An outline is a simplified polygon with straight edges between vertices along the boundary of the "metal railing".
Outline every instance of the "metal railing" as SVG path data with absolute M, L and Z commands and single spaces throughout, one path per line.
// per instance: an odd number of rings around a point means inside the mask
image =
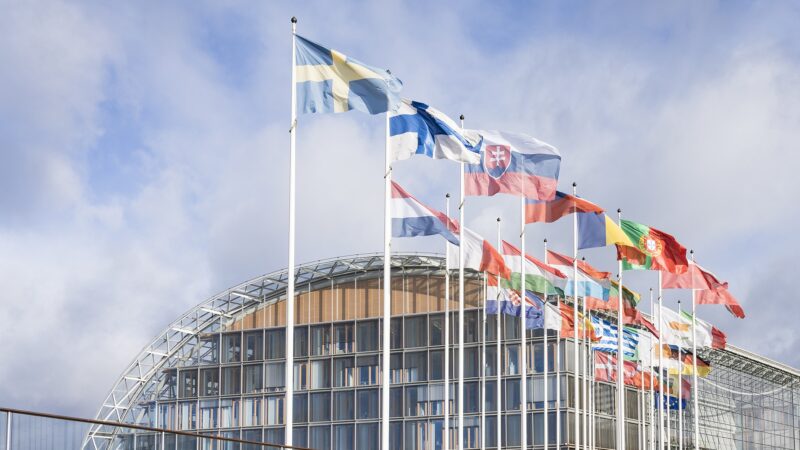
M 81 450 L 91 426 L 100 426 L 118 430 L 114 439 L 101 446 L 93 446 L 92 450 L 156 450 L 182 449 L 203 450 L 207 449 L 220 450 L 266 450 L 312 450 L 304 447 L 269 443 L 223 436 L 176 430 L 165 429 L 139 425 L 82 418 L 10 408 L 0 407 L 0 418 L 3 422 L 0 426 L 0 450 Z

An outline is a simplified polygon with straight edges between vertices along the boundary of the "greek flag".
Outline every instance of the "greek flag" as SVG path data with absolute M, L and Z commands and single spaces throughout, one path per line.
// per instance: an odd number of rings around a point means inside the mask
M 298 111 L 302 113 L 334 113 L 345 112 L 353 109 L 372 114 L 382 113 L 396 109 L 400 101 L 399 92 L 403 83 L 387 70 L 375 68 L 348 57 L 335 50 L 329 49 L 295 34 L 296 51 L 295 62 L 295 83 Z
M 481 161 L 480 150 L 482 143 L 482 138 L 476 131 L 461 131 L 459 126 L 443 113 L 422 103 L 404 99 L 397 110 L 390 113 L 390 151 L 392 155 L 392 160 L 400 160 L 407 159 L 414 155 L 422 155 L 436 159 L 448 159 L 469 164 L 477 164 Z
M 600 337 L 600 341 L 593 344 L 593 348 L 598 351 L 616 354 L 618 345 L 618 334 L 616 325 L 608 321 L 592 315 L 591 320 L 593 326 L 596 334 Z M 637 357 L 637 351 L 639 336 L 637 332 L 628 328 L 624 328 L 623 333 L 623 347 L 624 359 L 629 360 L 635 360 Z

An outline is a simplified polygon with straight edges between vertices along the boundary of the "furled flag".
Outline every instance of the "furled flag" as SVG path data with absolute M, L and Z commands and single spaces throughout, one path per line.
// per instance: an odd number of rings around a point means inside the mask
M 584 199 L 568 194 L 557 191 L 553 200 L 547 200 L 525 199 L 525 222 L 528 223 L 540 222 L 551 223 L 569 214 L 576 213 L 601 213 L 605 211 L 602 208 Z
M 591 314 L 590 318 L 595 331 L 600 338 L 598 342 L 593 345 L 594 350 L 610 353 L 617 353 L 618 349 L 618 333 L 616 325 L 608 321 L 595 316 Z M 624 359 L 631 360 L 636 359 L 639 336 L 634 330 L 627 328 L 623 328 L 623 349 Z
M 436 159 L 446 159 L 473 164 L 480 162 L 481 137 L 477 132 L 469 130 L 463 130 L 451 119 L 441 112 L 425 104 L 419 102 L 403 99 L 396 111 L 390 112 L 389 126 L 390 130 L 389 146 L 392 160 L 400 160 L 407 159 L 414 155 L 421 155 Z
M 507 242 L 503 241 L 501 250 L 505 261 L 512 273 L 510 281 L 512 286 L 516 289 L 520 289 L 521 283 L 520 279 L 521 275 L 522 264 L 525 263 L 526 275 L 526 289 L 539 293 L 546 294 L 553 294 L 564 291 L 567 277 L 564 273 L 552 267 L 529 255 L 525 255 L 524 261 L 520 250 Z
M 477 131 L 483 138 L 480 163 L 467 165 L 464 175 L 465 194 L 473 196 L 492 196 L 498 193 L 510 194 L 536 200 L 552 200 L 555 196 L 560 167 L 561 155 L 555 147 L 524 134 L 495 131 Z
M 584 261 L 579 261 L 577 273 L 578 295 L 582 297 L 589 296 L 603 301 L 607 300 L 606 290 L 601 282 L 609 277 L 611 273 L 598 271 Z M 564 289 L 565 296 L 574 296 L 574 278 L 574 259 L 548 249 L 546 257 L 549 265 L 567 276 L 568 280 Z
M 663 341 L 668 344 L 686 348 L 692 348 L 692 323 L 691 314 L 684 312 L 680 314 L 668 308 L 661 308 L 662 317 L 661 315 L 659 330 L 662 334 Z M 697 340 L 696 344 L 698 348 L 709 347 L 719 349 L 724 349 L 726 344 L 726 337 L 724 333 L 706 322 L 697 319 L 695 334 Z
M 502 255 L 487 241 L 481 236 L 468 228 L 464 227 L 463 231 L 464 237 L 464 242 L 460 244 L 464 246 L 464 268 L 499 276 L 505 279 L 510 279 L 511 275 L 511 271 L 506 265 Z M 456 246 L 448 246 L 447 250 L 451 263 L 455 267 L 459 267 L 459 248 Z
M 617 244 L 632 246 L 633 242 L 629 238 L 615 222 L 604 213 L 588 212 L 579 212 L 577 217 L 578 227 L 578 248 L 581 249 L 600 247 Z
M 334 113 L 345 112 L 353 109 L 372 114 L 382 113 L 396 109 L 400 102 L 399 93 L 403 83 L 387 70 L 372 67 L 348 57 L 335 50 L 329 49 L 295 34 L 296 52 L 295 67 L 297 106 L 300 113 Z
M 744 318 L 745 314 L 739 303 L 728 291 L 728 283 L 719 281 L 716 276 L 702 267 L 695 263 L 689 262 L 689 270 L 682 274 L 676 274 L 668 272 L 662 272 L 662 287 L 669 289 L 692 289 L 696 290 L 696 298 L 697 304 L 721 304 L 726 306 L 729 312 L 739 318 Z
M 408 237 L 440 235 L 453 244 L 458 245 L 458 239 L 456 235 L 458 231 L 458 224 L 441 212 L 427 206 L 419 201 L 406 191 L 397 182 L 392 182 L 390 210 L 392 215 L 392 237 Z
M 634 245 L 617 245 L 618 260 L 622 260 L 623 270 L 658 270 L 675 273 L 682 273 L 688 270 L 688 262 L 686 256 L 686 249 L 671 235 L 639 223 L 623 219 L 620 224 L 623 231 L 632 241 Z

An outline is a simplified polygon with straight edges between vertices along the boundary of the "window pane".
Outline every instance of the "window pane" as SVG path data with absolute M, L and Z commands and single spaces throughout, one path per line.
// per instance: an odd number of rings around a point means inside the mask
M 330 325 L 323 325 L 311 327 L 311 355 L 314 356 L 326 355 L 330 354 L 331 338 Z
M 330 392 L 322 392 L 320 393 L 314 393 L 310 394 L 310 422 L 330 421 L 331 414 L 330 413 Z
M 395 353 L 390 355 L 390 383 L 395 384 L 402 383 L 404 371 L 403 370 L 403 355 L 400 353 Z
M 220 402 L 220 428 L 234 428 L 239 427 L 239 413 L 240 399 L 222 399 Z
M 353 351 L 354 337 L 353 331 L 355 326 L 351 323 L 347 324 L 338 324 L 334 325 L 333 330 L 334 354 L 350 353 Z
M 468 383 L 464 383 L 464 409 L 465 413 L 474 413 L 479 412 L 480 408 L 479 407 L 480 403 L 479 386 L 479 382 L 470 382 Z
M 406 376 L 405 380 L 410 383 L 412 382 L 427 381 L 427 352 L 423 351 L 421 352 L 405 353 L 405 370 Z
M 244 393 L 257 393 L 262 391 L 263 387 L 263 383 L 262 364 L 255 364 L 253 365 L 248 365 L 244 366 Z
M 505 375 L 514 375 L 519 374 L 519 344 L 507 344 L 505 347 L 505 362 L 504 367 Z
M 284 412 L 284 404 L 285 396 L 269 396 L 264 399 L 265 407 L 265 425 L 278 425 L 283 424 Z
M 510 380 L 504 380 L 503 382 L 505 386 L 505 396 L 503 404 L 504 410 L 516 410 L 520 409 L 520 380 Z
M 357 449 L 376 449 L 380 447 L 380 430 L 379 423 L 359 423 L 357 426 Z
M 440 415 L 444 414 L 444 384 L 433 384 L 429 386 L 429 415 Z
M 265 334 L 265 355 L 266 359 L 280 359 L 285 357 L 285 348 L 286 344 L 285 337 L 285 329 L 277 329 L 275 330 L 267 330 Z
M 211 336 L 204 336 L 200 338 L 200 342 L 198 350 L 199 362 L 200 365 L 219 364 L 219 335 L 213 335 Z
M 338 449 L 354 449 L 354 427 L 351 423 L 347 425 L 333 425 L 333 448 Z
M 354 391 L 339 391 L 333 393 L 333 420 L 337 421 L 340 420 L 354 420 L 355 404 Z
M 355 365 L 354 357 L 345 357 L 343 358 L 334 358 L 334 365 L 333 373 L 334 381 L 334 387 L 350 387 L 354 385 L 354 370 L 355 372 L 354 363 Z
M 248 332 L 244 334 L 245 350 L 245 361 L 257 361 L 263 359 L 263 335 L 261 331 L 255 332 Z
M 477 347 L 469 347 L 465 348 L 464 369 L 465 377 L 480 377 L 480 349 Z
M 202 369 L 201 372 L 201 396 L 215 396 L 219 395 L 219 369 L 215 367 L 216 368 Z
M 308 328 L 303 326 L 295 328 L 294 347 L 294 357 L 304 357 L 308 356 Z
M 285 363 L 281 362 L 276 362 L 274 363 L 267 363 L 265 366 L 265 390 L 268 392 L 283 390 L 285 386 Z
M 405 388 L 406 390 L 405 402 L 406 404 L 406 416 L 422 416 L 426 415 L 427 407 L 427 386 L 409 386 Z
M 403 417 L 403 388 L 399 387 L 397 388 L 390 388 L 390 417 Z
M 178 428 L 181 430 L 191 430 L 196 429 L 197 423 L 197 401 L 191 401 L 189 402 L 180 402 L 179 405 Z
M 259 396 L 254 398 L 244 398 L 242 401 L 242 419 L 244 427 L 261 426 L 261 416 L 262 400 Z
M 405 317 L 405 348 L 418 347 L 423 347 L 427 345 L 427 316 L 419 316 L 415 317 Z
M 304 394 L 294 394 L 293 403 L 293 413 L 294 421 L 298 423 L 304 423 L 308 421 L 308 413 L 307 394 L 303 393 Z
M 390 324 L 390 343 L 391 349 L 398 349 L 403 347 L 402 330 L 402 318 L 392 318 Z
M 193 397 L 197 397 L 198 371 L 195 369 L 191 369 L 187 370 L 180 370 L 180 388 L 181 398 Z
M 330 435 L 330 426 L 327 425 L 323 426 L 309 427 L 309 447 L 312 448 L 322 450 L 327 450 L 331 448 Z
M 241 335 L 237 332 L 223 335 L 223 363 L 238 362 L 241 360 Z
M 240 387 L 241 371 L 240 366 L 235 366 L 233 367 L 224 367 L 222 370 L 222 395 L 234 395 L 240 393 Z
M 435 346 L 444 345 L 444 314 L 436 314 L 429 317 L 429 323 L 430 345 Z
M 430 380 L 442 380 L 444 376 L 444 351 L 440 350 L 433 350 L 429 352 L 430 362 Z
M 464 330 L 465 340 L 466 343 L 474 343 L 479 342 L 480 331 L 480 327 L 481 319 L 479 315 L 479 311 L 475 310 L 471 311 L 465 311 L 465 326 Z
M 371 356 L 361 356 L 357 357 L 358 381 L 359 386 L 376 384 L 379 382 L 378 377 L 378 367 L 379 369 L 378 361 L 379 357 L 376 355 Z
M 330 366 L 330 361 L 326 359 L 327 360 L 317 360 L 311 361 L 311 389 L 329 388 L 330 386 L 331 373 Z
M 377 389 L 363 389 L 357 391 L 357 407 L 358 419 L 365 419 L 378 418 L 379 390 Z
M 373 321 L 360 322 L 357 326 L 357 339 L 358 343 L 357 348 L 359 352 L 370 351 L 378 351 L 380 339 L 379 341 L 378 321 L 372 320 Z

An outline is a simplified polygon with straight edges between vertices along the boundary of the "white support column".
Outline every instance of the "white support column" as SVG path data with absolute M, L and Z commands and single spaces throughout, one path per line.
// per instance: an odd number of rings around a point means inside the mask
M 525 218 L 525 198 L 520 196 L 520 219 L 521 259 L 520 296 L 521 294 L 520 325 L 521 340 L 520 351 L 520 376 L 521 384 L 520 388 L 521 406 L 521 450 L 527 450 L 527 435 L 528 431 L 527 424 L 528 411 L 527 404 L 527 328 L 526 324 L 527 320 L 527 297 L 526 274 Z
M 617 449 L 626 449 L 625 440 L 625 396 L 624 373 L 623 335 L 624 313 L 624 298 L 623 277 L 622 262 L 620 259 L 618 263 L 619 279 L 618 306 L 617 315 L 618 342 L 617 351 L 617 380 L 616 384 L 617 390 Z M 619 225 L 621 226 L 621 209 L 617 209 Z
M 544 325 L 543 329 L 544 341 L 544 353 L 543 357 L 544 361 L 544 393 L 544 414 L 543 418 L 544 422 L 543 426 L 544 432 L 544 450 L 549 450 L 549 398 L 548 394 L 549 386 L 549 380 L 550 376 L 549 372 L 548 355 L 549 357 L 547 318 L 546 320 L 548 297 L 547 287 L 545 287 L 544 300 L 545 305 L 544 310 Z M 546 237 L 543 241 L 544 245 L 544 257 L 543 261 L 547 264 L 547 240 Z
M 663 300 L 662 296 L 663 292 L 662 286 L 662 275 L 660 271 L 658 273 L 658 281 L 659 285 L 658 292 L 658 320 L 659 342 L 659 372 L 658 376 L 659 382 L 659 399 L 658 403 L 659 411 L 659 434 L 660 440 L 659 445 L 660 449 L 664 449 L 667 443 L 665 434 L 664 409 L 665 409 L 664 394 L 663 359 Z
M 654 376 L 653 367 L 653 362 L 654 356 L 652 339 L 651 338 L 649 352 L 649 370 L 650 374 L 649 395 L 650 400 L 646 410 L 650 419 L 649 436 L 649 448 L 653 450 L 655 449 L 655 432 L 656 426 L 654 409 L 655 401 L 654 403 L 655 397 L 653 380 Z M 653 289 L 650 288 L 650 313 L 651 319 L 655 318 L 653 295 Z
M 289 240 L 286 299 L 286 356 L 285 379 L 286 389 L 284 406 L 285 416 L 285 430 L 284 443 L 291 446 L 293 442 L 293 404 L 294 382 L 293 372 L 294 360 L 294 350 L 295 272 L 295 227 L 296 205 L 295 200 L 296 186 L 296 145 L 297 111 L 296 86 L 296 44 L 295 40 L 297 19 L 293 16 L 291 20 L 292 34 L 291 116 L 290 135 L 290 161 L 289 178 L 290 186 L 289 209 Z
M 5 450 L 11 450 L 12 434 L 12 413 L 7 411 L 6 424 L 6 437 Z
M 497 339 L 496 346 L 496 396 L 497 418 L 496 428 L 497 432 L 497 436 L 496 449 L 502 449 L 502 361 L 502 336 L 501 317 L 502 313 L 500 309 L 499 299 L 496 299 L 498 308 L 496 326 Z M 501 220 L 499 216 L 497 219 L 497 249 L 501 248 Z M 497 279 L 498 287 L 500 284 L 500 278 L 498 275 Z
M 450 273 L 449 246 L 451 245 L 449 241 L 445 241 L 446 249 L 445 303 L 444 346 L 444 410 L 443 439 L 443 449 L 450 450 L 450 349 L 450 312 L 449 308 L 450 304 Z M 450 219 L 450 194 L 446 193 L 446 213 L 448 220 Z M 447 226 L 449 227 L 449 220 Z
M 459 240 L 460 244 L 459 249 L 459 308 L 458 313 L 459 317 L 458 336 L 459 341 L 458 346 L 458 427 L 457 446 L 458 450 L 463 450 L 464 446 L 463 442 L 464 430 L 464 353 L 465 299 L 464 260 L 464 247 L 463 232 L 465 225 L 464 203 L 465 199 L 464 168 L 463 161 L 460 165 L 460 192 L 459 213 L 460 233 Z M 460 117 L 462 133 L 464 128 L 464 117 L 462 114 Z
M 581 446 L 580 426 L 579 375 L 579 335 L 578 298 L 578 271 L 577 267 L 578 249 L 578 233 L 577 214 L 573 214 L 573 304 L 574 338 L 573 347 L 574 353 L 573 358 L 574 369 L 573 389 L 575 414 L 574 415 L 574 430 L 575 446 L 576 450 L 580 450 Z M 573 196 L 577 196 L 576 183 L 573 181 Z
M 385 175 L 384 238 L 383 283 L 383 325 L 382 374 L 382 423 L 381 448 L 385 450 L 389 449 L 389 433 L 390 425 L 389 421 L 390 411 L 390 376 L 391 372 L 390 361 L 391 344 L 390 340 L 391 332 L 391 237 L 392 233 L 391 226 L 391 188 L 392 172 L 389 139 L 390 127 L 389 116 L 387 112 L 386 117 L 385 166 Z
M 588 429 L 589 419 L 588 390 L 588 361 L 589 351 L 591 344 L 585 331 L 582 338 L 581 353 L 581 359 L 582 363 L 581 372 L 581 381 L 583 396 L 582 407 L 583 411 L 582 432 L 582 439 L 588 449 L 589 443 Z M 586 297 L 584 292 L 582 307 L 583 320 L 586 320 L 587 315 L 586 304 Z M 585 261 L 585 257 L 581 259 Z
M 693 383 L 693 389 L 692 393 L 694 409 L 693 407 L 694 449 L 699 450 L 699 390 L 697 370 L 697 357 L 696 334 L 696 291 L 693 284 L 694 278 L 692 275 L 692 340 L 693 362 L 693 373 L 692 377 Z M 690 249 L 691 261 L 692 265 L 689 269 L 696 270 L 695 262 L 694 251 Z
M 683 367 L 683 357 L 679 352 L 679 357 L 681 362 L 679 371 L 678 380 L 678 449 L 681 450 L 683 449 L 683 408 L 681 407 L 682 397 L 682 384 L 683 373 L 682 375 Z M 682 301 L 678 300 L 678 316 L 681 317 L 681 302 Z M 682 352 L 682 348 L 680 351 Z
M 483 284 L 483 289 L 484 295 L 481 334 L 481 380 L 480 384 L 481 392 L 480 418 L 481 422 L 480 435 L 480 446 L 481 450 L 486 450 L 486 445 L 485 433 L 486 427 L 486 410 L 485 406 L 486 402 L 486 353 L 487 315 L 486 304 L 488 296 L 487 289 L 487 278 L 488 274 L 484 271 Z

